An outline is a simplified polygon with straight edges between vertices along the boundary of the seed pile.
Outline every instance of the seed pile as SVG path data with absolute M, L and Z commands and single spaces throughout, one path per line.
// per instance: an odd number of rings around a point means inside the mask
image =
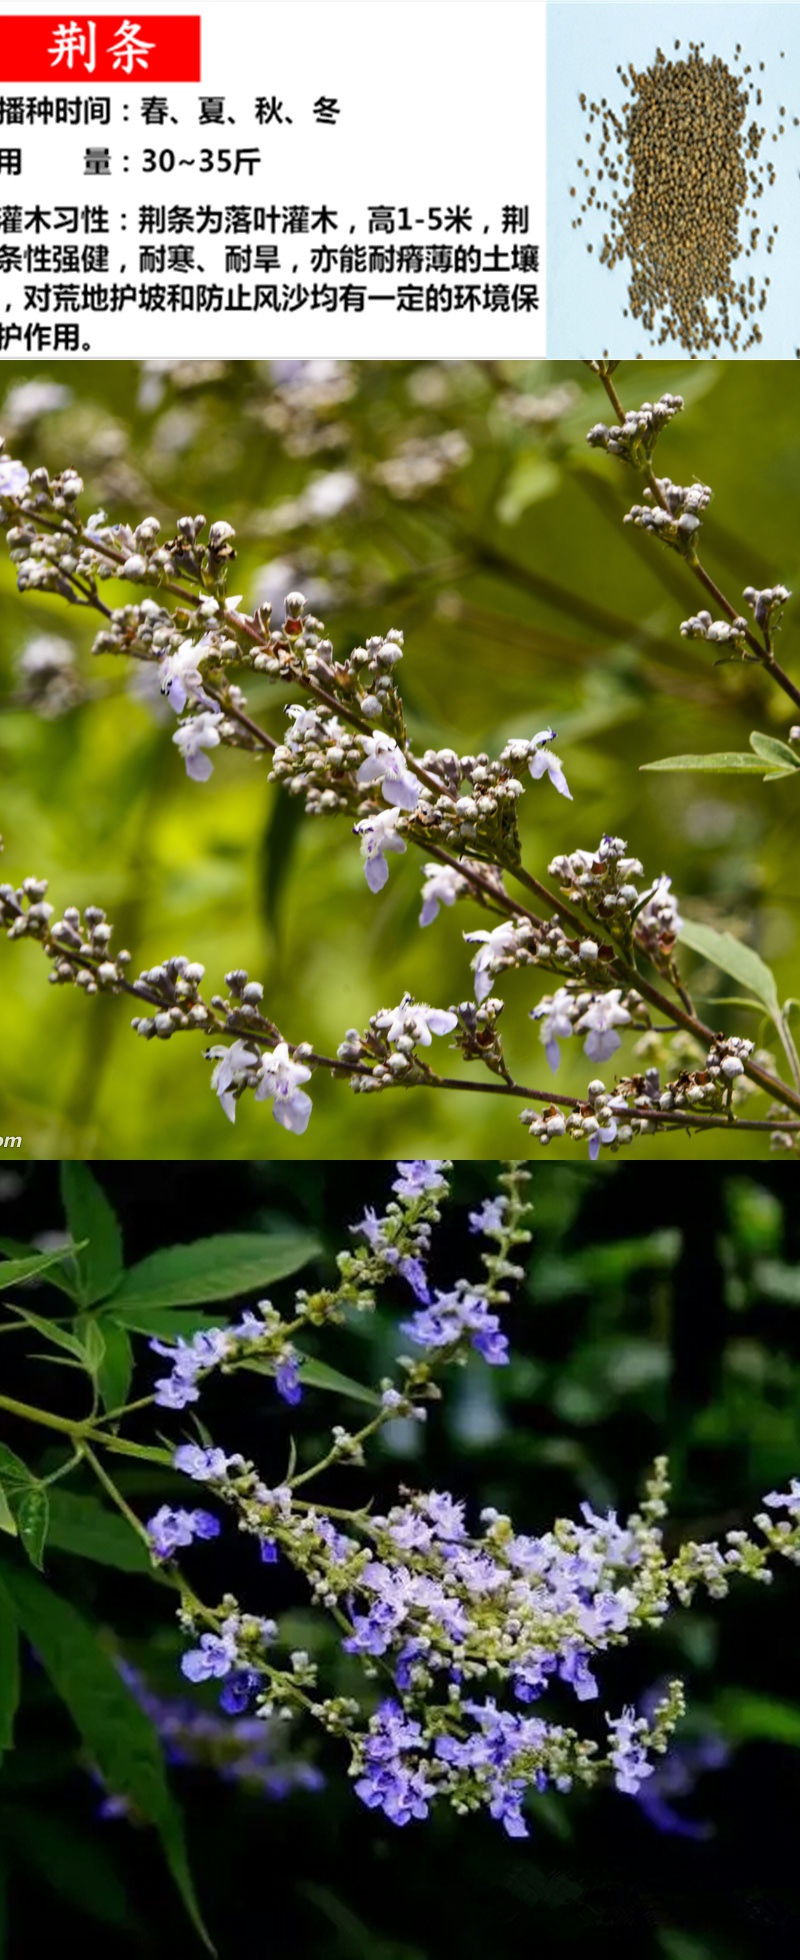
M 577 167 L 586 181 L 582 192 L 573 187 L 570 196 L 586 196 L 572 224 L 577 230 L 592 213 L 607 213 L 608 223 L 597 257 L 609 267 L 626 260 L 629 266 L 628 307 L 623 315 L 639 321 L 655 346 L 673 338 L 694 355 L 729 346 L 743 355 L 763 338 L 757 316 L 767 307 L 769 276 L 760 284 L 735 262 L 752 258 L 761 243 L 771 255 L 779 226 L 763 230 L 759 201 L 775 179 L 774 163 L 761 152 L 768 133 L 756 116 L 763 103 L 763 61 L 756 76 L 748 63 L 737 75 L 716 55 L 704 58 L 704 43 L 689 43 L 685 57 L 668 59 L 660 47 L 650 67 L 640 72 L 632 65 L 616 69 L 629 96 L 616 111 L 605 97 L 598 103 L 579 97 L 589 123 L 585 146 L 597 145 L 597 160 L 580 156 Z M 782 107 L 773 143 L 784 133 L 786 110 Z M 741 64 L 741 46 L 736 46 L 735 65 Z

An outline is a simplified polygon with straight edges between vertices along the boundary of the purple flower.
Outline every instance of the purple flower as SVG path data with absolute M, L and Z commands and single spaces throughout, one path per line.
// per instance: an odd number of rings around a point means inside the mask
M 648 1763 L 642 1738 L 647 1725 L 641 1718 L 635 1719 L 633 1708 L 626 1708 L 618 1718 L 606 1717 L 612 1740 L 609 1755 L 615 1771 L 615 1785 L 621 1793 L 634 1795 L 638 1793 L 640 1783 L 653 1774 L 653 1765 Z
M 467 1281 L 459 1281 L 454 1292 L 447 1294 L 437 1291 L 433 1302 L 401 1325 L 401 1330 L 420 1346 L 436 1349 L 454 1345 L 468 1337 L 471 1344 L 490 1365 L 504 1365 L 508 1360 L 508 1342 L 501 1329 L 498 1317 L 490 1312 L 485 1299 L 480 1294 L 470 1291 Z
M 199 1399 L 199 1391 L 193 1381 L 178 1376 L 161 1378 L 156 1381 L 154 1391 L 154 1400 L 160 1406 L 180 1410 Z
M 764 1503 L 771 1508 L 777 1508 L 786 1509 L 792 1518 L 800 1515 L 800 1479 L 793 1477 L 790 1481 L 790 1490 L 786 1493 L 772 1491 L 764 1497 Z
M 431 1298 L 424 1266 L 420 1259 L 412 1256 L 407 1256 L 400 1260 L 399 1269 L 400 1274 L 410 1286 L 416 1297 L 424 1304 L 429 1304 Z
M 211 1514 L 201 1509 L 190 1511 L 182 1509 L 172 1510 L 165 1504 L 148 1522 L 147 1531 L 154 1556 L 160 1559 L 170 1559 L 179 1548 L 187 1547 L 195 1538 L 210 1539 L 219 1535 L 221 1527 L 218 1519 Z
M 477 1212 L 471 1212 L 468 1216 L 470 1232 L 474 1234 L 500 1234 L 503 1230 L 508 1201 L 503 1195 L 493 1199 L 485 1199 Z
M 244 1459 L 239 1455 L 227 1456 L 221 1448 L 214 1447 L 204 1448 L 196 1444 L 184 1444 L 176 1449 L 173 1459 L 174 1467 L 196 1481 L 223 1481 L 227 1476 L 228 1468 L 233 1465 L 242 1466 Z
M 598 1688 L 589 1666 L 589 1654 L 584 1650 L 573 1645 L 561 1658 L 558 1665 L 559 1677 L 572 1687 L 579 1701 L 596 1699 L 598 1695 Z
M 275 1370 L 275 1381 L 277 1390 L 282 1399 L 293 1406 L 300 1402 L 302 1394 L 298 1373 L 298 1361 L 292 1357 L 286 1357 L 277 1363 Z
M 230 1672 L 236 1657 L 235 1642 L 231 1636 L 205 1633 L 200 1636 L 199 1648 L 184 1653 L 181 1660 L 181 1669 L 185 1676 L 195 1684 L 211 1678 L 222 1678 Z
M 397 1162 L 396 1167 L 400 1175 L 393 1183 L 391 1188 L 399 1197 L 413 1199 L 427 1193 L 442 1193 L 446 1188 L 446 1179 L 441 1175 L 446 1166 L 446 1160 L 408 1160 Z
M 261 1677 L 256 1669 L 240 1669 L 229 1675 L 219 1696 L 219 1705 L 228 1714 L 237 1715 L 243 1713 L 250 1705 L 261 1684 Z

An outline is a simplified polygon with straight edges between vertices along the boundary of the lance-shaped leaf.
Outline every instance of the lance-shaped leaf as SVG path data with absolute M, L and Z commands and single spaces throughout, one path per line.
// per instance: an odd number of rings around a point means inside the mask
M 82 1163 L 67 1161 L 62 1164 L 60 1177 L 61 1191 L 69 1229 L 74 1239 L 86 1243 L 76 1259 L 81 1303 L 87 1307 L 107 1297 L 115 1288 L 121 1276 L 123 1265 L 121 1232 L 116 1216 L 104 1192 L 87 1167 Z
M 680 933 L 681 941 L 741 984 L 763 1004 L 771 1018 L 777 1022 L 780 1014 L 779 1000 L 775 978 L 771 970 L 754 950 L 735 938 L 728 932 L 720 933 L 707 926 L 694 921 L 683 921 Z
M 161 1749 L 153 1724 L 128 1689 L 92 1627 L 72 1605 L 29 1572 L 7 1566 L 3 1576 L 18 1625 L 32 1645 L 55 1690 L 67 1708 L 108 1790 L 127 1799 L 134 1811 L 157 1829 L 171 1872 L 192 1921 L 208 1951 L 214 1950 L 203 1925 L 186 1856 L 182 1818 L 167 1783 Z
M 26 1280 L 37 1277 L 73 1258 L 83 1247 L 75 1245 L 68 1245 L 53 1251 L 42 1253 L 35 1253 L 19 1258 L 0 1260 L 0 1294 L 8 1287 L 17 1285 Z
M 272 1233 L 225 1234 L 159 1250 L 143 1260 L 126 1273 L 113 1301 L 113 1317 L 126 1325 L 129 1311 L 203 1304 L 252 1292 L 297 1272 L 320 1253 L 320 1244 L 315 1235 L 298 1227 Z

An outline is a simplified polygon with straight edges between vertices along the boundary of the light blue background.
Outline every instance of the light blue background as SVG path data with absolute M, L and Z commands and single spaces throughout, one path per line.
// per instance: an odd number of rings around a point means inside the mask
M 577 169 L 577 158 L 597 160 L 597 120 L 592 127 L 592 147 L 584 145 L 590 123 L 578 100 L 582 91 L 591 102 L 605 97 L 616 110 L 629 98 L 616 66 L 650 67 L 659 45 L 671 59 L 676 37 L 682 42 L 678 60 L 686 54 L 689 41 L 705 42 L 704 56 L 719 55 L 735 75 L 749 62 L 754 72 L 745 81 L 762 89 L 762 108 L 751 102 L 751 115 L 768 133 L 759 153 L 759 164 L 774 163 L 777 181 L 758 201 L 761 240 L 755 255 L 735 261 L 734 275 L 755 277 L 757 299 L 767 274 L 771 281 L 765 310 L 755 315 L 764 339 L 748 350 L 747 359 L 794 359 L 800 344 L 800 128 L 793 127 L 793 115 L 800 117 L 800 5 L 756 5 L 571 4 L 558 0 L 547 9 L 547 354 L 555 359 L 637 356 L 661 359 L 686 352 L 675 339 L 657 349 L 639 322 L 622 318 L 628 299 L 629 266 L 625 260 L 610 269 L 597 258 L 611 213 L 588 211 L 579 230 L 570 228 L 584 198 L 570 198 L 569 189 L 590 183 Z M 765 251 L 766 236 L 777 221 L 779 232 L 770 256 Z M 774 144 L 770 136 L 783 121 L 785 134 Z M 718 358 L 742 358 L 725 345 Z M 733 58 L 737 42 L 743 47 L 738 65 Z

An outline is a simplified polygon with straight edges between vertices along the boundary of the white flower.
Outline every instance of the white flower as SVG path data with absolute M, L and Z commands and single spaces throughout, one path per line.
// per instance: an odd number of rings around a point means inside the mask
M 219 711 L 212 713 L 205 711 L 183 722 L 175 732 L 172 739 L 183 755 L 188 776 L 195 781 L 205 781 L 211 776 L 213 766 L 209 757 L 203 754 L 202 750 L 217 747 L 221 739 L 217 723 L 220 718 Z
M 497 969 L 510 961 L 518 950 L 518 935 L 514 921 L 505 921 L 491 930 L 479 929 L 464 935 L 466 943 L 479 943 L 480 950 L 471 963 L 475 974 L 475 996 L 478 1003 L 483 1002 L 491 991 L 492 976 Z
M 432 1035 L 443 1035 L 451 1032 L 457 1023 L 457 1015 L 450 1010 L 439 1010 L 422 1003 L 414 1003 L 407 994 L 396 1009 L 386 1010 L 374 1017 L 376 1027 L 385 1034 L 387 1041 L 392 1044 L 404 1039 L 409 1039 L 416 1045 L 431 1046 Z
M 0 456 L 0 497 L 15 498 L 22 497 L 29 486 L 29 473 L 22 463 L 6 456 Z
M 238 1040 L 228 1047 L 215 1047 L 206 1051 L 207 1057 L 218 1061 L 211 1078 L 211 1088 L 218 1095 L 222 1109 L 231 1122 L 235 1121 L 236 1096 L 235 1091 L 246 1086 L 253 1086 L 259 1079 L 262 1058 L 242 1041 Z
M 385 856 L 386 852 L 404 853 L 407 847 L 403 838 L 397 834 L 396 827 L 402 813 L 396 809 L 378 812 L 354 825 L 354 834 L 361 836 L 361 850 L 364 861 L 366 881 L 373 894 L 379 892 L 388 881 L 388 867 Z
M 544 729 L 531 738 L 511 738 L 506 744 L 501 756 L 500 761 L 516 764 L 527 762 L 531 776 L 537 781 L 546 773 L 559 793 L 572 800 L 560 759 L 545 746 L 555 738 L 555 729 Z
M 213 643 L 206 634 L 198 643 L 186 640 L 174 653 L 163 658 L 159 664 L 161 679 L 161 690 L 177 714 L 181 713 L 190 695 L 202 703 L 214 713 L 219 713 L 219 708 L 203 690 L 199 662 L 211 652 Z
M 562 987 L 553 996 L 545 998 L 531 1013 L 531 1019 L 543 1021 L 541 1036 L 548 1062 L 553 1072 L 557 1071 L 560 1060 L 559 1041 L 566 1039 L 572 1034 L 576 1009 L 575 1002 L 567 989 Z
M 271 1053 L 267 1048 L 261 1059 L 261 1079 L 255 1093 L 256 1102 L 265 1102 L 269 1095 L 273 1098 L 273 1116 L 283 1130 L 291 1130 L 294 1136 L 301 1137 L 308 1128 L 308 1120 L 311 1114 L 311 1099 L 298 1084 L 310 1081 L 311 1070 L 292 1060 L 287 1042 L 280 1040 Z
M 237 1093 L 247 1087 L 252 1088 L 257 1101 L 273 1098 L 273 1116 L 281 1126 L 297 1135 L 303 1134 L 307 1127 L 312 1107 L 311 1097 L 298 1086 L 310 1078 L 311 1070 L 292 1059 L 287 1042 L 279 1042 L 273 1050 L 258 1054 L 242 1040 L 236 1040 L 229 1048 L 216 1047 L 207 1051 L 208 1057 L 217 1061 L 211 1080 L 211 1088 L 218 1096 L 222 1107 L 231 1122 L 235 1121 Z
M 554 738 L 555 730 L 544 730 L 531 739 L 536 751 L 529 757 L 529 771 L 534 780 L 539 780 L 544 774 L 548 775 L 555 789 L 568 799 L 572 800 L 561 763 L 558 757 L 544 745 Z
M 588 1034 L 583 1049 L 590 1060 L 600 1062 L 608 1059 L 622 1043 L 616 1028 L 630 1025 L 631 1017 L 629 1011 L 621 1005 L 621 990 L 613 989 L 603 995 L 595 996 L 575 1024 L 576 1032 Z
M 419 785 L 409 769 L 402 751 L 393 737 L 380 730 L 375 736 L 359 736 L 366 758 L 357 772 L 356 780 L 359 785 L 381 782 L 383 796 L 388 803 L 410 811 L 416 807 L 419 796 Z
M 437 917 L 440 905 L 451 906 L 462 893 L 467 890 L 467 882 L 455 868 L 433 862 L 425 865 L 425 878 L 422 889 L 423 904 L 419 919 L 420 927 L 426 927 Z
M 285 713 L 293 725 L 286 736 L 286 746 L 293 751 L 301 751 L 307 742 L 317 744 L 328 742 L 335 744 L 347 741 L 348 737 L 335 717 L 322 714 L 319 709 L 303 707 L 300 703 L 287 706 Z

